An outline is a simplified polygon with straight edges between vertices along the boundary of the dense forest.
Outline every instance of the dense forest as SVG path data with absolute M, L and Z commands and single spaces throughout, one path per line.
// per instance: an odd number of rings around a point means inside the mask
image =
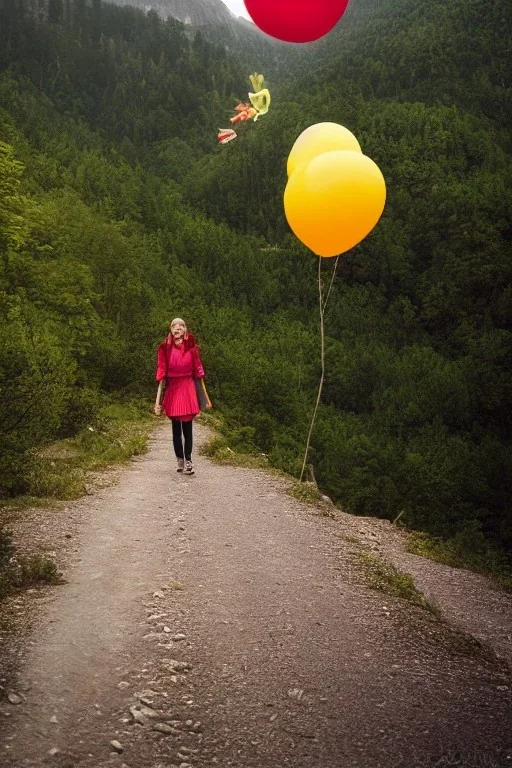
M 485 540 L 509 549 L 512 543 L 511 498 L 511 273 L 512 205 L 510 40 L 512 7 L 503 0 L 353 0 L 343 21 L 326 39 L 306 46 L 285 46 L 225 31 L 191 30 L 174 19 L 94 0 L 1 0 L 0 17 L 0 495 L 25 493 L 35 447 L 74 434 L 93 422 L 104 393 L 154 398 L 154 353 L 171 317 L 182 315 L 200 341 L 212 398 L 239 448 L 265 452 L 273 465 L 298 474 L 320 371 L 316 257 L 294 238 L 285 221 L 282 201 L 288 152 L 302 129 L 330 119 L 349 128 L 383 171 L 389 192 L 384 216 L 369 237 L 340 259 L 326 315 L 326 383 L 310 454 L 319 486 L 349 512 L 395 519 L 399 513 L 408 526 L 482 547 Z M 243 126 L 236 141 L 218 148 L 215 135 L 248 89 L 248 72 L 264 71 L 273 94 L 271 111 L 256 123 Z M 328 258 L 321 266 L 327 284 L 334 265 Z

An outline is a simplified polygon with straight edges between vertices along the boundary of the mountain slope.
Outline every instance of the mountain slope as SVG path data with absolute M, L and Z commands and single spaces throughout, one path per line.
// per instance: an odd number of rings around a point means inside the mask
M 154 9 L 163 19 L 171 16 L 188 25 L 199 26 L 210 24 L 228 24 L 236 22 L 236 18 L 221 0 L 114 0 L 119 5 L 133 5 L 146 11 Z
M 120 6 L 134 6 L 143 11 L 155 11 L 163 19 L 173 18 L 184 24 L 187 31 L 191 36 L 200 31 L 201 36 L 212 44 L 224 48 L 234 60 L 238 60 L 241 73 L 258 70 L 274 76 L 279 68 L 286 72 L 286 64 L 290 51 L 290 46 L 266 35 L 253 24 L 244 18 L 234 16 L 221 0 L 108 0 L 114 4 Z
M 473 112 L 480 113 L 505 125 L 510 124 L 512 101 L 512 85 L 509 41 L 512 34 L 512 5 L 496 0 L 434 0 L 426 5 L 415 0 L 353 0 L 342 21 L 331 34 L 306 49 L 305 55 L 296 57 L 294 73 L 311 77 L 309 93 L 322 89 L 327 81 L 331 87 L 345 88 L 347 81 L 356 82 L 366 99 L 383 98 L 463 106 Z

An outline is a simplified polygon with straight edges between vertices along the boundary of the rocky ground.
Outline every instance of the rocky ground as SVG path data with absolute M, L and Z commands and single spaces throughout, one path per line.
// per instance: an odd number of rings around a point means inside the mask
M 30 511 L 15 526 L 19 544 L 53 551 L 66 580 L 62 585 L 31 591 L 8 602 L 10 624 L 0 635 L 2 662 L 0 765 L 9 768 L 43 766 L 93 768 L 209 768 L 215 766 L 239 768 L 371 768 L 512 765 L 512 597 L 495 590 L 484 578 L 404 553 L 402 534 L 389 523 L 319 510 L 288 497 L 286 480 L 259 471 L 217 465 L 196 457 L 196 476 L 177 475 L 171 456 L 168 424 L 155 431 L 149 453 L 115 475 L 116 482 L 65 508 Z M 370 590 L 357 554 L 363 549 L 376 553 L 414 575 L 417 586 L 438 605 L 447 623 L 404 600 Z M 206 439 L 205 427 L 196 428 L 197 441 Z

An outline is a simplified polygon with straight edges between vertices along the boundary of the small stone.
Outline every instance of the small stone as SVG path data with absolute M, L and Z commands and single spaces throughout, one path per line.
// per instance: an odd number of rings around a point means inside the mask
M 193 768 L 192 764 L 184 762 L 182 762 L 181 764 L 180 762 L 179 768 Z
M 9 702 L 14 705 L 18 705 L 22 703 L 23 701 L 22 697 L 17 694 L 14 692 L 8 692 L 7 697 Z
M 277 718 L 278 717 L 278 713 L 274 713 L 269 717 L 270 722 L 274 722 Z
M 146 719 L 142 713 L 134 707 L 130 707 L 130 712 L 133 718 L 133 721 L 142 725 L 146 724 Z
M 57 719 L 56 715 L 53 715 L 50 719 L 50 723 L 54 723 L 52 724 L 58 723 L 58 719 Z
M 168 671 L 172 673 L 179 673 L 190 670 L 192 666 L 189 662 L 179 661 L 172 659 L 164 659 L 161 663 L 164 668 Z
M 51 757 L 55 756 L 60 753 L 60 750 L 56 747 L 52 747 L 48 752 L 48 753 Z
M 153 593 L 153 598 L 163 599 L 165 596 L 163 591 L 159 590 Z
M 186 639 L 186 635 L 182 633 L 176 633 L 172 638 L 173 641 L 181 641 Z
M 151 698 L 158 695 L 158 692 L 152 689 L 153 688 L 148 688 L 141 692 L 139 698 L 143 696 L 143 697 L 147 697 Z M 155 681 L 152 681 L 152 684 L 155 684 Z
M 163 632 L 168 634 L 169 632 L 170 634 L 172 630 L 167 626 L 164 626 L 163 628 Z
M 170 725 L 166 723 L 158 722 L 153 725 L 152 730 L 162 733 L 166 735 L 171 735 L 177 737 L 181 736 L 181 732 Z
M 113 749 L 113 750 L 119 754 L 121 754 L 124 750 L 123 746 L 121 745 L 119 741 L 115 740 L 110 741 L 110 745 Z
M 148 718 L 151 719 L 158 719 L 159 715 L 157 711 L 151 707 L 150 707 L 143 705 L 140 707 L 140 711 L 143 716 Z
M 117 687 L 122 690 L 127 688 L 128 686 L 129 688 L 129 683 L 126 681 L 120 681 L 122 682 L 118 683 Z
M 288 690 L 288 696 L 295 699 L 300 701 L 302 697 L 304 692 L 302 689 L 295 688 L 293 689 Z

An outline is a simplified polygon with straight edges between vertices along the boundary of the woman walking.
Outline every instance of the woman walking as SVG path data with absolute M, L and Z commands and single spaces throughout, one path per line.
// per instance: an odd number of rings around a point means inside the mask
M 192 459 L 193 436 L 192 429 L 193 420 L 200 410 L 195 380 L 199 381 L 206 398 L 205 407 L 211 407 L 202 380 L 205 374 L 194 337 L 188 333 L 185 323 L 181 318 L 175 318 L 170 325 L 170 332 L 164 342 L 158 347 L 156 379 L 159 383 L 154 410 L 158 416 L 163 410 L 172 422 L 173 445 L 178 464 L 177 471 L 190 475 L 194 474 Z M 160 398 L 165 383 L 165 390 L 162 403 Z

